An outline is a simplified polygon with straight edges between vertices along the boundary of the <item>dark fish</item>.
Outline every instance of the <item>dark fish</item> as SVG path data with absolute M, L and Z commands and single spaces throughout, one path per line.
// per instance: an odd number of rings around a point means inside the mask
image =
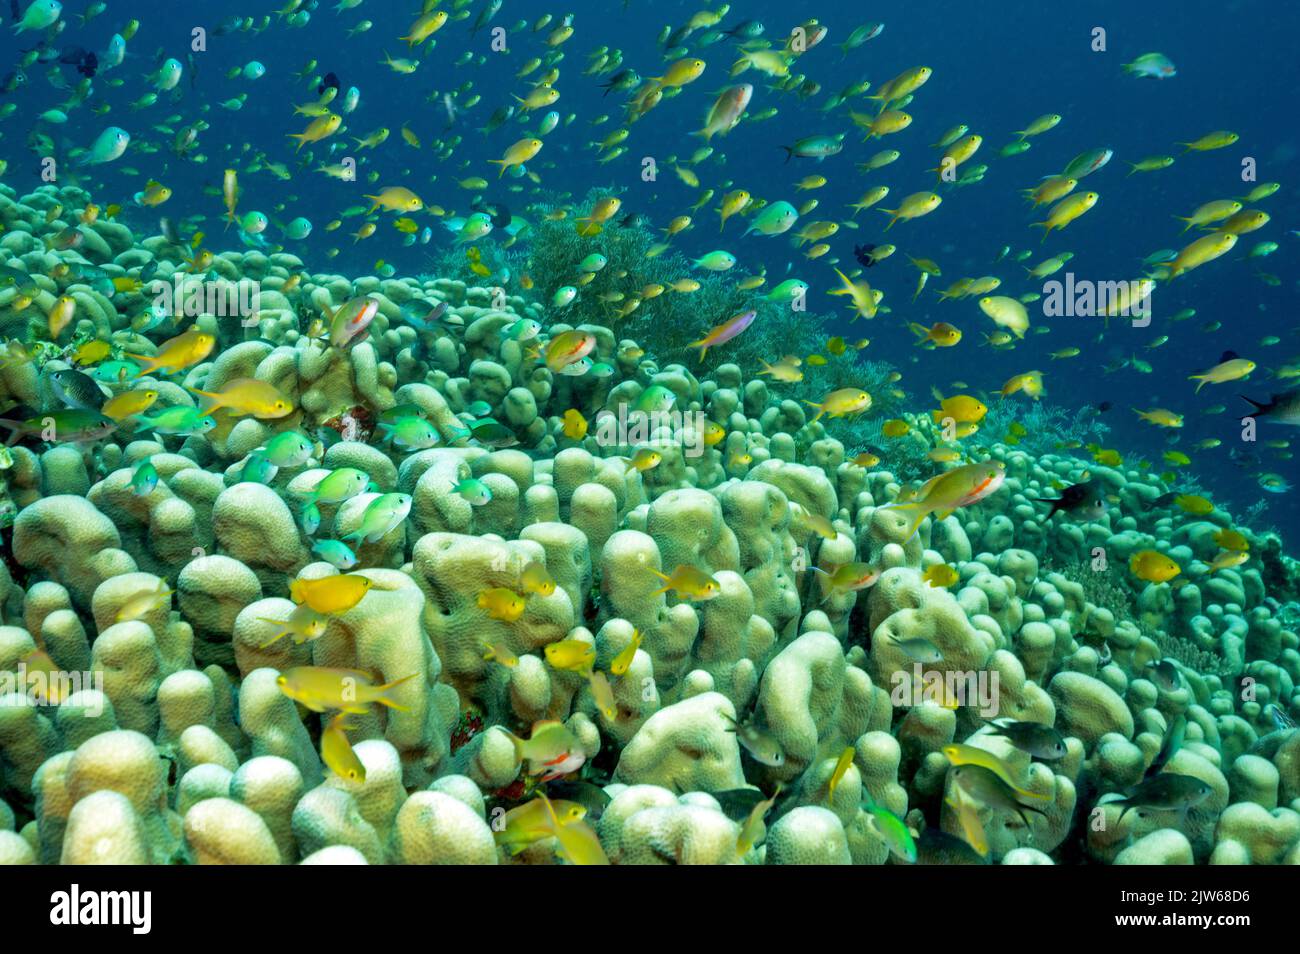
M 1087 481 L 1069 486 L 1062 490 L 1060 498 L 1033 498 L 1038 502 L 1051 504 L 1051 508 L 1045 517 L 1050 520 L 1058 511 L 1081 516 L 1089 520 L 1098 520 L 1105 513 L 1105 503 L 1100 482 L 1094 479 Z
M 0 424 L 11 431 L 6 444 L 12 445 L 24 439 L 54 442 L 88 443 L 107 437 L 117 428 L 117 423 L 98 412 L 76 408 L 66 408 L 55 411 L 42 412 L 26 419 L 0 418 Z
M 471 38 L 490 21 L 501 8 L 503 0 L 490 0 L 485 5 L 472 27 L 471 34 Z
M 1243 395 L 1239 395 L 1254 407 L 1253 411 L 1243 415 L 1250 418 L 1258 418 L 1265 417 L 1278 423 L 1300 427 L 1300 389 L 1295 389 L 1284 393 L 1271 395 L 1268 403 L 1261 403 Z
M 84 76 L 91 77 L 95 75 L 98 64 L 98 58 L 95 54 L 80 47 L 68 47 L 57 57 L 60 63 L 71 65 L 75 64 L 78 73 Z
M 1182 746 L 1185 735 L 1187 721 L 1185 715 L 1179 714 L 1170 725 L 1162 742 L 1161 749 L 1144 775 L 1144 778 L 1150 778 L 1158 774 L 1163 767 Z
M 473 205 L 477 210 L 485 212 L 490 216 L 492 223 L 495 228 L 503 229 L 510 225 L 513 217 L 511 212 L 503 203 L 493 202 L 480 202 Z
M 325 76 L 322 81 L 318 86 L 317 93 L 323 95 L 326 89 L 333 88 L 337 92 L 341 87 L 339 79 L 333 72 L 329 72 Z
M 961 839 L 936 828 L 925 828 L 917 840 L 917 865 L 983 865 L 989 863 L 967 843 Z
M 581 780 L 554 780 L 546 784 L 546 793 L 549 798 L 576 802 L 587 809 L 586 821 L 589 825 L 597 821 L 611 800 L 601 787 L 589 781 Z
M 1273 761 L 1282 745 L 1289 741 L 1300 730 L 1294 729 L 1288 729 L 1268 733 L 1262 736 L 1253 743 L 1248 750 L 1248 754 L 1259 756 L 1269 761 Z
M 160 233 L 170 244 L 177 245 L 182 245 L 183 243 L 176 229 L 175 225 L 169 217 L 164 216 L 159 219 L 159 227 Z
M 872 256 L 876 247 L 872 245 L 865 245 L 863 246 L 855 246 L 854 253 L 856 259 L 864 268 L 871 268 L 876 264 L 876 260 Z
M 612 91 L 624 91 L 640 84 L 641 79 L 638 73 L 631 69 L 623 69 L 614 74 L 607 83 L 600 84 L 605 91 L 606 96 Z
M 1171 773 L 1162 773 L 1143 780 L 1126 796 L 1112 800 L 1111 804 L 1125 804 L 1119 820 L 1131 809 L 1144 808 L 1155 811 L 1176 811 L 1184 817 L 1189 809 L 1203 802 L 1211 793 L 1211 787 L 1198 778 Z
M 1096 406 L 1098 413 L 1104 413 L 1108 411 L 1113 407 L 1112 402 L 1108 401 L 1102 401 Z
M 762 35 L 765 31 L 764 23 L 754 20 L 745 20 L 730 30 L 722 31 L 722 35 L 740 40 L 752 40 Z
M 1265 709 L 1265 713 L 1271 720 L 1278 731 L 1294 730 L 1297 726 L 1296 722 L 1276 703 L 1270 703 Z
M 1152 679 L 1158 687 L 1167 692 L 1176 691 L 1181 685 L 1181 674 L 1176 664 L 1171 659 L 1165 658 L 1157 662 L 1149 664 Z
M 1068 752 L 1062 734 L 1052 726 L 1035 722 L 1006 720 L 1008 721 L 988 724 L 992 734 L 1008 739 L 1013 745 L 1035 757 L 1046 760 L 1054 760 L 1062 758 Z
M 57 398 L 67 406 L 89 411 L 98 411 L 106 399 L 103 389 L 95 379 L 84 373 L 73 369 L 65 369 L 52 372 L 50 376 L 51 389 Z
M 953 779 L 968 793 L 977 800 L 990 807 L 1015 812 L 1028 829 L 1030 823 L 1024 811 L 1032 811 L 1046 818 L 1046 812 L 1035 806 L 1024 804 L 1017 799 L 1015 790 L 992 771 L 979 765 L 965 764 L 954 767 L 951 771 Z
M 430 330 L 449 308 L 446 302 L 431 303 L 421 299 L 413 299 L 400 306 L 400 312 L 403 319 L 409 324 L 419 330 Z
M 766 799 L 764 793 L 756 788 L 739 788 L 711 793 L 718 802 L 724 814 L 732 820 L 742 820 L 748 817 L 756 805 Z
M 476 440 L 482 444 L 498 449 L 509 448 L 519 443 L 518 438 L 510 429 L 491 418 L 487 418 L 469 425 L 470 435 Z

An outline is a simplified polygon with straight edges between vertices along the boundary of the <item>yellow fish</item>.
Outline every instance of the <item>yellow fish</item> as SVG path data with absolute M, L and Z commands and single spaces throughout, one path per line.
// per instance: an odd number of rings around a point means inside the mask
M 928 586 L 940 588 L 946 588 L 952 586 L 960 578 L 957 570 L 948 564 L 938 564 L 928 568 L 922 575 Z
M 78 366 L 86 367 L 97 363 L 107 357 L 111 352 L 111 346 L 108 342 L 100 340 L 91 340 L 83 343 L 74 350 L 71 356 L 71 361 Z
M 415 673 L 389 683 L 376 685 L 370 673 L 350 669 L 304 666 L 285 670 L 277 679 L 277 684 L 285 695 L 315 712 L 323 712 L 333 708 L 344 713 L 366 713 L 369 705 L 376 702 L 399 711 L 410 711 L 407 707 L 396 702 L 391 695 L 391 690 L 417 677 Z
M 945 418 L 950 418 L 957 423 L 977 423 L 983 419 L 988 411 L 987 406 L 977 399 L 968 395 L 956 395 L 940 401 L 940 409 L 931 413 L 935 423 L 942 424 Z
M 634 470 L 643 473 L 656 467 L 662 462 L 662 455 L 657 451 L 647 448 L 641 448 L 625 463 L 625 470 Z
M 200 416 L 211 416 L 217 409 L 226 408 L 232 416 L 250 415 L 260 419 L 274 419 L 284 417 L 293 412 L 293 404 L 277 389 L 269 383 L 250 378 L 237 378 L 230 381 L 218 393 L 189 388 L 194 393 L 214 402 Z
M 955 743 L 943 747 L 942 751 L 953 766 L 972 765 L 984 768 L 992 772 L 1017 794 L 1025 797 L 1043 800 L 1048 799 L 1048 795 L 1034 793 L 1026 790 L 1015 783 L 1005 763 L 991 752 L 967 744 Z
M 1248 552 L 1228 550 L 1222 550 L 1208 566 L 1208 572 L 1213 572 L 1237 566 L 1247 561 L 1250 556 Z
M 827 803 L 832 803 L 835 791 L 853 761 L 856 751 L 853 746 L 847 746 L 840 755 L 828 783 Z
M 571 408 L 564 413 L 562 430 L 565 436 L 576 441 L 582 440 L 587 434 L 589 425 L 587 419 L 577 410 Z
M 1163 408 L 1156 408 L 1146 411 L 1142 411 L 1134 408 L 1135 413 L 1148 422 L 1161 427 L 1172 428 L 1181 428 L 1183 424 L 1183 416 Z
M 338 574 L 312 579 L 297 578 L 290 584 L 290 596 L 295 603 L 305 604 L 318 613 L 328 615 L 341 614 L 355 607 L 372 587 L 374 582 L 366 577 L 355 574 Z
M 173 593 L 162 580 L 155 589 L 145 590 L 138 592 L 126 600 L 115 615 L 114 622 L 119 623 L 137 620 L 154 610 L 170 604 L 170 599 Z
M 610 673 L 616 676 L 622 676 L 628 671 L 643 638 L 639 630 L 634 629 L 632 637 L 626 646 L 616 655 L 610 663 Z
M 1202 495 L 1182 494 L 1174 498 L 1175 505 L 1189 514 L 1198 515 L 1207 515 L 1215 509 L 1212 501 Z
M 654 570 L 650 571 L 665 582 L 665 586 L 655 591 L 650 595 L 656 595 L 673 591 L 682 599 L 690 601 L 702 601 L 714 598 L 720 594 L 720 584 L 711 576 L 692 566 L 683 564 L 677 566 L 671 575 L 666 575 Z
M 1250 543 L 1240 532 L 1226 528 L 1217 532 L 1213 538 L 1215 543 L 1223 549 L 1238 552 L 1244 552 L 1250 549 Z
M 120 421 L 133 415 L 141 413 L 151 407 L 158 397 L 158 391 L 151 389 L 139 389 L 125 392 L 114 397 L 105 402 L 101 409 L 101 413 L 114 420 Z
M 585 674 L 590 673 L 595 661 L 595 648 L 593 644 L 577 639 L 567 639 L 544 646 L 544 653 L 547 661 L 553 668 Z
M 556 813 L 554 807 L 544 794 L 538 796 L 543 802 L 546 813 L 545 831 L 556 839 L 556 853 L 564 860 L 574 865 L 609 865 L 610 863 L 594 830 L 584 821 L 571 821 L 566 824 Z
M 593 670 L 588 670 L 588 680 L 594 702 L 599 710 L 607 719 L 612 720 L 616 719 L 618 715 L 618 708 L 611 685 L 605 673 Z
M 547 810 L 543 798 L 537 797 L 525 803 L 509 810 L 501 817 L 499 830 L 494 824 L 494 839 L 497 845 L 502 847 L 512 856 L 520 853 L 530 845 L 552 836 L 547 821 Z M 561 826 L 567 826 L 583 820 L 587 811 L 585 807 L 575 802 L 556 800 L 550 803 Z
M 499 641 L 492 643 L 483 642 L 483 646 L 486 650 L 482 658 L 486 660 L 495 661 L 508 668 L 514 668 L 518 666 L 519 662 L 518 656 L 507 646 Z
M 1143 550 L 1134 554 L 1130 560 L 1130 570 L 1134 576 L 1150 582 L 1163 583 L 1178 576 L 1181 572 L 1181 567 L 1172 559 L 1165 555 L 1153 550 Z
M 499 177 L 503 175 L 508 167 L 521 166 L 537 155 L 543 144 L 540 139 L 522 139 L 508 147 L 501 160 L 487 160 L 492 163 L 500 165 Z
M 525 592 L 548 597 L 555 592 L 556 586 L 555 582 L 542 563 L 532 560 L 525 568 L 521 576 L 521 586 Z
M 861 413 L 869 409 L 872 403 L 872 398 L 866 391 L 855 388 L 844 388 L 828 393 L 819 404 L 804 399 L 804 403 L 818 409 L 818 413 L 813 419 L 814 423 L 826 414 L 834 418 Z
M 478 607 L 486 609 L 490 618 L 505 622 L 513 622 L 521 616 L 525 609 L 525 602 L 523 598 L 509 589 L 498 587 L 481 590 L 476 598 Z
M 285 636 L 293 634 L 295 646 L 316 639 L 325 634 L 328 624 L 328 619 L 307 605 L 295 606 L 288 619 L 258 618 L 259 622 L 266 622 L 280 627 L 279 631 L 259 648 L 266 648 Z
M 126 353 L 126 357 L 142 362 L 145 366 L 140 369 L 141 376 L 150 375 L 161 370 L 165 373 L 179 371 L 203 361 L 210 353 L 215 343 L 215 336 L 199 331 L 196 325 L 181 335 L 164 342 L 153 356 Z
M 366 773 L 364 765 L 356 755 L 346 735 L 346 730 L 355 729 L 355 725 L 346 724 L 346 712 L 339 712 L 322 731 L 321 740 L 321 755 L 324 762 L 334 774 L 341 778 L 354 783 L 365 783 Z

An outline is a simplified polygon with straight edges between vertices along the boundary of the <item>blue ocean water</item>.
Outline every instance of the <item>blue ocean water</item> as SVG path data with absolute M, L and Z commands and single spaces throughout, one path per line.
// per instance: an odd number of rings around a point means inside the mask
M 752 70 L 739 79 L 756 84 L 750 113 L 776 106 L 778 115 L 719 136 L 699 172 L 721 194 L 725 182 L 772 200 L 818 198 L 817 218 L 848 220 L 846 206 L 872 184 L 889 184 L 892 199 L 934 187 L 935 139 L 959 122 L 986 137 L 975 161 L 990 166 L 982 182 L 940 191 L 945 202 L 937 214 L 884 231 L 886 217 L 870 209 L 833 237 L 827 257 L 810 262 L 784 238 L 717 236 L 710 210 L 676 244 L 691 255 L 725 247 L 749 270 L 810 283 L 809 320 L 826 320 L 826 333 L 871 336 L 867 357 L 891 361 L 904 372 L 903 386 L 924 406 L 931 386 L 951 394 L 953 380 L 992 394 L 1010 376 L 1033 369 L 1045 372 L 1046 402 L 1077 410 L 1107 402 L 1108 446 L 1130 457 L 1179 450 L 1193 458 L 1185 472 L 1237 514 L 1264 499 L 1259 524 L 1290 532 L 1297 515 L 1296 494 L 1263 492 L 1261 472 L 1300 482 L 1289 449 L 1264 446 L 1291 435 L 1288 427 L 1262 423 L 1257 443 L 1242 444 L 1242 393 L 1261 400 L 1289 385 L 1269 373 L 1300 359 L 1296 333 L 1298 153 L 1295 124 L 1282 98 L 1298 77 L 1293 45 L 1300 7 L 1268 2 L 953 3 L 796 4 L 749 1 L 732 5 L 719 29 L 755 19 L 775 43 L 812 17 L 830 29 L 825 40 L 798 60 L 796 70 L 821 87 L 806 99 Z M 291 170 L 287 181 L 265 172 L 241 173 L 241 209 L 263 209 L 278 222 L 304 215 L 316 225 L 308 240 L 283 243 L 314 269 L 364 275 L 381 259 L 403 274 L 429 270 L 430 252 L 451 239 L 439 228 L 431 246 L 403 246 L 391 228 L 360 244 L 324 226 L 375 184 L 332 180 L 297 162 L 307 153 L 318 163 L 356 154 L 384 182 L 410 182 L 428 202 L 464 214 L 470 195 L 455 180 L 482 175 L 488 200 L 526 205 L 530 181 L 498 176 L 490 160 L 541 119 L 544 109 L 483 135 L 487 116 L 532 85 L 515 76 L 526 59 L 552 50 L 531 26 L 541 15 L 571 16 L 575 34 L 560 46 L 560 123 L 531 167 L 546 189 L 580 201 L 593 185 L 619 191 L 625 208 L 661 226 L 693 204 L 699 192 L 668 171 L 668 158 L 686 156 L 701 144 L 688 133 L 699 128 L 736 55 L 731 37 L 701 46 L 702 27 L 687 45 L 708 64 L 704 75 L 631 127 L 625 156 L 599 166 L 589 145 L 617 127 L 626 94 L 603 94 L 601 76 L 583 74 L 593 50 L 615 47 L 642 76 L 658 75 L 665 61 L 660 32 L 703 9 L 692 3 L 572 2 L 561 8 L 507 0 L 484 29 L 470 36 L 481 2 L 414 53 L 399 39 L 419 11 L 411 4 L 369 1 L 339 12 L 330 4 L 229 3 L 187 4 L 117 1 L 82 25 L 86 3 L 66 3 L 61 33 L 4 32 L 0 58 L 27 78 L 0 97 L 13 108 L 0 123 L 3 181 L 23 193 L 39 184 L 40 158 L 27 141 L 34 130 L 52 137 L 58 153 L 89 144 L 110 123 L 128 129 L 135 145 L 123 158 L 79 175 L 101 204 L 121 203 L 123 222 L 144 228 L 161 213 L 177 221 L 203 214 L 213 247 L 239 247 L 220 235 L 220 171 L 261 154 Z M 1006 295 L 1042 290 L 1012 259 L 996 261 L 1003 246 L 1034 251 L 1029 264 L 1069 249 L 1076 277 L 1107 281 L 1137 277 L 1145 255 L 1188 242 L 1174 216 L 1273 180 L 1283 188 L 1260 204 L 1273 220 L 1222 259 L 1157 288 L 1148 328 L 1084 317 L 1045 319 L 1031 308 L 1031 323 L 1052 329 L 1001 352 L 980 345 L 991 325 L 972 301 L 940 302 L 935 292 L 960 276 L 999 275 Z M 1085 181 L 1102 196 L 1094 211 L 1043 242 L 1019 190 L 1060 171 L 1073 156 L 1099 146 L 1115 150 L 1112 161 Z M 69 99 L 42 63 L 19 69 L 21 52 L 39 46 L 101 51 L 130 18 L 141 23 L 122 66 L 96 75 L 92 95 L 59 126 L 37 119 Z M 910 129 L 864 144 L 847 110 L 874 112 L 877 104 L 860 97 L 829 112 L 821 109 L 830 95 L 862 79 L 874 85 L 921 63 L 935 72 L 910 105 Z M 853 245 L 897 242 L 900 252 L 869 273 L 893 310 L 871 322 L 846 323 L 829 262 L 853 265 Z M 290 108 L 317 98 L 312 81 L 329 71 L 362 94 L 343 135 L 297 153 L 290 138 L 309 122 Z M 1249 380 L 1205 387 L 1198 396 L 1188 376 L 1214 365 L 1230 349 L 1260 365 Z M 151 89 L 146 77 L 166 55 L 188 64 L 177 92 L 142 110 L 129 105 Z M 848 133 L 844 152 L 822 162 L 787 159 L 782 147 L 803 136 Z M 966 337 L 955 349 L 919 351 L 905 322 L 957 324 Z M 199 144 L 204 163 L 177 159 L 164 132 L 200 119 L 210 124 Z M 1022 155 L 999 159 L 997 150 L 1044 112 L 1064 118 Z M 1155 50 L 1178 65 L 1173 79 L 1137 79 L 1122 64 Z M 1240 134 L 1230 149 L 1184 155 L 1176 144 L 1222 128 Z M 937 260 L 944 269 L 914 305 L 909 304 L 916 278 L 903 253 Z M 160 210 L 135 208 L 129 199 L 150 177 L 165 182 L 174 195 Z M 868 18 L 886 24 L 880 36 L 843 56 L 836 45 Z M 1186 415 L 1181 430 L 1154 429 L 1131 410 L 1166 407 Z M 1177 156 L 1169 170 L 1128 176 L 1125 162 L 1162 154 Z M 902 150 L 899 162 L 866 176 L 855 165 L 883 147 Z M 377 150 L 355 151 L 355 140 L 383 126 L 392 136 Z M 829 179 L 816 193 L 795 193 L 792 183 L 813 172 Z M 409 76 L 384 67 L 385 54 L 421 61 Z M 1243 262 L 1247 249 L 1267 239 L 1280 245 L 1270 257 Z M 257 80 L 226 74 L 251 60 L 267 67 Z M 507 28 L 508 53 L 491 50 L 492 26 Z M 642 160 L 649 155 L 661 165 L 656 182 L 641 179 Z M 190 54 L 193 28 L 207 29 L 207 51 Z M 251 17 L 255 29 L 219 33 L 221 23 Z M 438 159 L 434 141 L 462 137 L 447 159 Z M 1103 370 L 1135 356 L 1151 364 L 1149 374 L 1129 365 Z M 449 92 L 459 106 L 451 123 L 441 100 Z M 1082 354 L 1054 361 L 1049 352 L 1073 346 Z M 1255 160 L 1255 183 L 1241 179 L 1246 158 Z M 412 148 L 398 134 L 405 125 L 422 143 Z M 664 328 L 664 336 L 694 336 L 700 330 Z M 1188 307 L 1197 314 L 1176 324 L 1169 318 Z M 247 93 L 237 112 L 219 104 Z M 1097 28 L 1105 31 L 1105 51 L 1094 50 Z M 1208 438 L 1223 441 L 1211 450 L 1192 448 Z M 75 85 L 75 70 L 65 65 L 58 75 Z M 363 19 L 371 29 L 347 35 Z

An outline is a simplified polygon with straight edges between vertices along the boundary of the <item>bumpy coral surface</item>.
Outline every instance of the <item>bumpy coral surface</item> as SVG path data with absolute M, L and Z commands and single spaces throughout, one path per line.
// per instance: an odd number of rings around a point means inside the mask
M 13 515 L 0 591 L 0 861 L 7 863 L 825 864 L 1059 862 L 1272 864 L 1300 862 L 1300 640 L 1273 591 L 1296 575 L 1273 538 L 1240 531 L 1249 559 L 1213 569 L 1233 519 L 1219 508 L 1189 520 L 1145 472 L 985 442 L 991 492 L 952 497 L 910 529 L 918 489 L 880 464 L 865 466 L 779 384 L 724 363 L 702 378 L 597 324 L 572 328 L 540 305 L 457 281 L 308 275 L 293 254 L 216 255 L 215 275 L 261 283 L 260 313 L 250 325 L 204 312 L 193 323 L 215 346 L 183 368 L 101 378 L 106 392 L 158 391 L 145 419 L 179 408 L 182 431 L 130 418 L 100 440 L 24 440 L 4 456 L 4 504 Z M 101 218 L 78 253 L 49 251 L 34 235 L 52 206 L 85 206 L 78 189 L 46 187 L 30 195 L 0 194 L 3 258 L 31 274 L 42 314 L 64 293 L 78 301 L 72 341 L 110 340 L 115 354 L 159 355 L 172 334 L 128 324 L 148 300 L 143 289 L 106 297 L 96 282 L 153 270 L 164 281 L 181 265 L 160 244 Z M 74 364 L 58 349 L 0 368 L 7 403 L 46 409 L 51 374 Z M 263 384 L 292 404 L 292 414 L 197 412 L 243 380 Z M 651 402 L 681 415 L 631 440 L 610 442 L 597 423 Z M 366 335 L 343 346 L 309 323 L 363 299 L 374 305 Z M 1094 480 L 1107 504 L 1099 516 L 1048 515 L 1041 499 Z M 603 374 L 568 375 L 555 342 L 580 340 Z M 302 452 L 265 465 L 279 435 L 303 435 Z M 439 318 L 418 329 L 402 316 L 442 306 Z M 54 280 L 67 262 L 101 270 Z M 920 436 L 938 426 L 921 414 L 907 419 Z M 545 325 L 539 338 L 520 331 L 524 318 Z M 1156 556 L 1183 571 L 1164 580 Z M 960 468 L 931 462 L 927 477 Z

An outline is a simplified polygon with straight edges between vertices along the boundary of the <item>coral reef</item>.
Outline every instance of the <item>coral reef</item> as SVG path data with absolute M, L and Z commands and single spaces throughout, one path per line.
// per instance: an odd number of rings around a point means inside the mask
M 157 390 L 152 411 L 203 408 L 196 394 L 252 379 L 292 400 L 290 416 L 214 414 L 216 426 L 180 434 L 136 419 L 96 442 L 23 442 L 4 461 L 3 497 L 14 516 L 1 583 L 0 764 L 0 863 L 475 864 L 605 860 L 625 864 L 877 864 L 932 860 L 926 830 L 940 829 L 992 863 L 1300 863 L 1300 659 L 1294 569 L 1275 536 L 1245 529 L 1220 508 L 1196 518 L 1161 502 L 1164 486 L 1138 466 L 1103 466 L 1056 448 L 1002 443 L 1002 426 L 963 439 L 968 456 L 997 468 L 993 492 L 932 511 L 910 535 L 899 495 L 951 466 L 928 458 L 937 425 L 910 415 L 912 452 L 890 443 L 879 466 L 854 464 L 868 421 L 814 419 L 802 401 L 823 396 L 745 371 L 796 346 L 801 317 L 773 305 L 766 334 L 698 363 L 685 354 L 643 351 L 635 338 L 666 317 L 688 330 L 734 306 L 720 290 L 613 322 L 595 295 L 570 313 L 456 278 L 402 279 L 309 274 L 293 254 L 251 251 L 214 256 L 216 281 L 257 280 L 263 291 L 255 323 L 204 313 L 192 325 L 216 339 L 210 355 L 179 371 L 109 379 L 111 391 Z M 84 208 L 86 193 L 53 185 L 22 196 L 0 186 L 0 255 L 31 276 L 42 313 L 62 294 L 79 303 L 63 346 L 20 358 L 13 341 L 31 340 L 7 287 L 0 300 L 11 343 L 0 381 L 7 403 L 49 408 L 48 379 L 75 345 L 95 338 L 148 357 L 181 328 L 139 329 L 147 288 L 105 294 L 97 276 L 168 279 L 181 265 L 164 241 L 101 218 L 78 251 L 50 252 L 39 239 L 51 207 Z M 596 418 L 665 392 L 685 419 L 641 439 L 603 440 Z M 521 318 L 542 322 L 544 341 L 583 331 L 608 375 L 558 373 L 535 342 L 508 332 Z M 363 295 L 377 305 L 366 337 L 344 349 L 318 339 L 310 324 Z M 1042 502 L 1086 477 L 1102 484 L 1109 504 L 1096 520 L 1050 515 Z M 311 666 L 350 672 L 372 696 L 331 706 L 292 680 Z M 960 792 L 969 760 L 995 766 L 1033 810 Z M 546 223 L 537 274 L 573 274 L 572 224 Z M 311 436 L 307 454 L 273 473 L 255 470 L 259 449 L 293 430 Z M 619 263 L 645 253 L 645 233 L 613 228 L 580 247 Z M 41 660 L 89 682 L 43 698 L 16 678 Z M 557 804 L 579 802 L 588 839 L 557 820 L 517 821 L 541 791 Z M 1176 775 L 1200 786 L 1185 806 L 1140 793 L 1143 779 Z M 1008 736 L 1006 720 L 1058 729 L 1061 748 L 1045 754 Z M 422 447 L 381 438 L 394 408 L 437 435 Z M 1164 581 L 1135 575 L 1129 561 L 1148 550 L 1175 560 L 1182 572 Z M 1249 548 L 1239 565 L 1211 569 L 1220 532 L 1236 526 Z M 274 638 L 306 606 L 321 617 L 320 629 Z M 357 565 L 343 572 L 319 542 L 351 541 Z M 359 470 L 354 492 L 331 498 L 321 479 Z M 416 328 L 403 314 L 445 303 L 439 322 Z M 887 369 L 877 366 L 869 386 L 884 416 Z M 322 609 L 336 594 L 341 572 L 363 595 Z M 856 566 L 871 568 L 870 583 L 843 581 Z M 140 486 L 141 463 L 156 470 L 156 485 Z M 680 264 L 664 258 L 662 281 L 678 277 Z M 568 411 L 592 426 L 576 437 Z

